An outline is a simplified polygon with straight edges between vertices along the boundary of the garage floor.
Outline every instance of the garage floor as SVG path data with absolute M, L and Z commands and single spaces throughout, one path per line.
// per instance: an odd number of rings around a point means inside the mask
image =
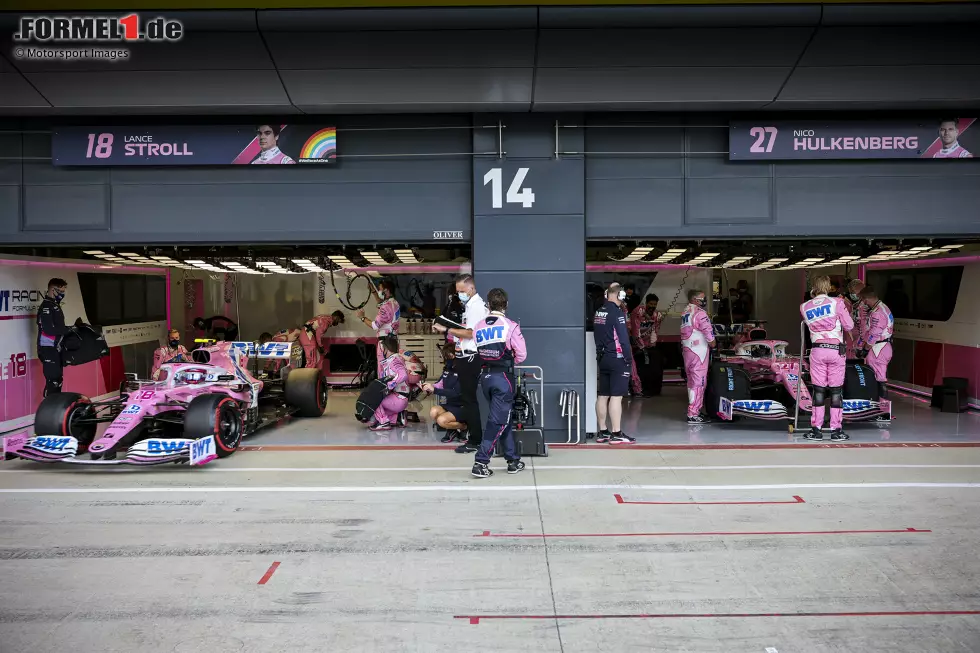
M 104 651 L 121 653 L 386 651 L 641 652 L 689 653 L 972 652 L 980 651 L 980 563 L 975 550 L 980 537 L 980 450 L 971 448 L 685 451 L 589 449 L 555 451 L 550 458 L 533 460 L 524 474 L 473 480 L 458 457 L 443 451 L 245 451 L 206 468 L 84 469 L 5 463 L 0 469 L 0 639 L 6 652 Z
M 623 429 L 641 444 L 658 445 L 737 444 L 771 444 L 805 442 L 801 437 L 790 435 L 785 424 L 746 419 L 731 423 L 714 423 L 702 426 L 689 426 L 686 422 L 686 389 L 679 385 L 666 385 L 662 397 L 629 400 L 624 412 Z M 379 435 L 371 432 L 354 420 L 353 413 L 357 392 L 335 391 L 330 394 L 327 414 L 319 420 L 293 420 L 277 428 L 258 433 L 245 442 L 249 445 L 428 445 L 437 444 L 443 433 L 433 431 L 427 421 L 432 398 L 420 403 L 420 412 L 424 422 Z M 958 415 L 938 412 L 920 400 L 894 394 L 896 418 L 888 427 L 879 427 L 871 423 L 844 424 L 854 443 L 909 442 L 980 442 L 980 414 L 973 412 Z M 809 427 L 805 417 L 800 424 Z

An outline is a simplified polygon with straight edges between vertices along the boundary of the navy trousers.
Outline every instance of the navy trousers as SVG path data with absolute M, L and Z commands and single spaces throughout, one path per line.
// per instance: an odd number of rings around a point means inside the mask
M 476 462 L 489 464 L 498 440 L 502 441 L 505 459 L 509 462 L 519 460 L 511 425 L 511 413 L 514 401 L 514 378 L 503 371 L 484 371 L 480 378 L 484 395 L 489 403 L 489 413 L 480 446 L 475 458 Z

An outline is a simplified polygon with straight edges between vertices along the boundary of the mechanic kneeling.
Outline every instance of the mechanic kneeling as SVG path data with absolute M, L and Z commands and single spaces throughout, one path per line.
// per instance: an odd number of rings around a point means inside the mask
M 381 362 L 381 380 L 386 382 L 389 393 L 383 400 L 374 413 L 375 424 L 369 429 L 375 432 L 388 431 L 392 429 L 392 421 L 407 408 L 411 391 L 409 383 L 409 374 L 405 364 L 405 360 L 400 352 L 398 337 L 392 334 L 382 338 L 380 342 L 383 358 Z
M 512 430 L 511 419 L 515 385 L 514 366 L 523 362 L 527 357 L 525 340 L 517 323 L 505 317 L 508 300 L 506 291 L 495 287 L 487 294 L 487 302 L 490 313 L 473 328 L 478 355 L 483 364 L 481 380 L 484 395 L 490 405 L 487 422 L 471 473 L 478 478 L 488 478 L 493 474 L 488 465 L 498 440 L 502 439 L 504 454 L 507 464 L 507 474 L 517 474 L 525 468 L 525 464 L 520 460 Z
M 444 362 L 444 368 L 441 378 L 435 384 L 423 384 L 422 389 L 427 393 L 447 398 L 447 402 L 443 405 L 434 405 L 430 410 L 430 417 L 439 426 L 447 430 L 440 442 L 449 443 L 456 439 L 467 441 L 467 423 L 460 421 L 464 411 L 461 399 L 462 392 L 459 378 L 454 368 L 455 352 L 455 344 L 451 342 L 445 342 L 441 349 Z

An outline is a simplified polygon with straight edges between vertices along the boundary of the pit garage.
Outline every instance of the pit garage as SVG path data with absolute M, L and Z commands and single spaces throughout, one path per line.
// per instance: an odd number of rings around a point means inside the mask
M 892 359 L 888 367 L 888 385 L 881 393 L 861 351 L 848 347 L 848 369 L 843 398 L 845 430 L 856 443 L 974 441 L 980 437 L 976 348 L 971 345 L 979 317 L 968 293 L 978 280 L 978 243 L 967 239 L 912 238 L 904 239 L 804 239 L 590 242 L 587 249 L 586 302 L 589 319 L 611 283 L 620 283 L 626 289 L 636 373 L 623 418 L 623 430 L 643 443 L 682 444 L 792 443 L 810 428 L 809 360 L 799 355 L 812 345 L 798 306 L 807 299 L 813 278 L 829 275 L 834 293 L 848 297 L 848 283 L 855 278 L 870 284 L 894 315 Z M 688 393 L 681 350 L 680 321 L 691 289 L 704 290 L 717 345 L 710 353 L 704 407 L 707 424 L 687 424 Z M 594 345 L 587 338 L 587 397 L 595 398 Z M 595 433 L 595 416 L 586 414 L 587 431 Z M 639 341 L 643 328 L 656 334 Z

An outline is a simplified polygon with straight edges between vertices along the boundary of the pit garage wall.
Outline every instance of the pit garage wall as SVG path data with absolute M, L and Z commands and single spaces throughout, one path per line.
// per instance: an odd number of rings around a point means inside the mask
M 0 134 L 0 242 L 7 244 L 68 244 L 247 243 L 299 241 L 389 243 L 432 241 L 434 231 L 457 232 L 455 240 L 470 240 L 470 116 L 433 116 L 344 118 L 322 117 L 315 120 L 337 123 L 339 160 L 335 166 L 284 166 L 61 168 L 51 165 L 50 123 L 11 121 Z M 109 124 L 180 124 L 181 118 L 119 118 Z M 208 124 L 205 120 L 188 118 L 187 123 Z M 99 119 L 84 120 L 84 124 L 97 124 Z
M 585 123 L 587 235 L 591 238 L 680 238 L 759 237 L 813 235 L 829 237 L 965 234 L 980 234 L 980 158 L 968 161 L 923 160 L 883 162 L 844 161 L 757 163 L 728 161 L 728 121 L 736 116 L 686 118 L 645 114 L 590 115 Z M 581 130 L 561 129 L 561 151 L 575 151 L 565 134 Z M 844 120 L 883 119 L 881 114 L 868 116 L 851 114 L 837 117 Z

